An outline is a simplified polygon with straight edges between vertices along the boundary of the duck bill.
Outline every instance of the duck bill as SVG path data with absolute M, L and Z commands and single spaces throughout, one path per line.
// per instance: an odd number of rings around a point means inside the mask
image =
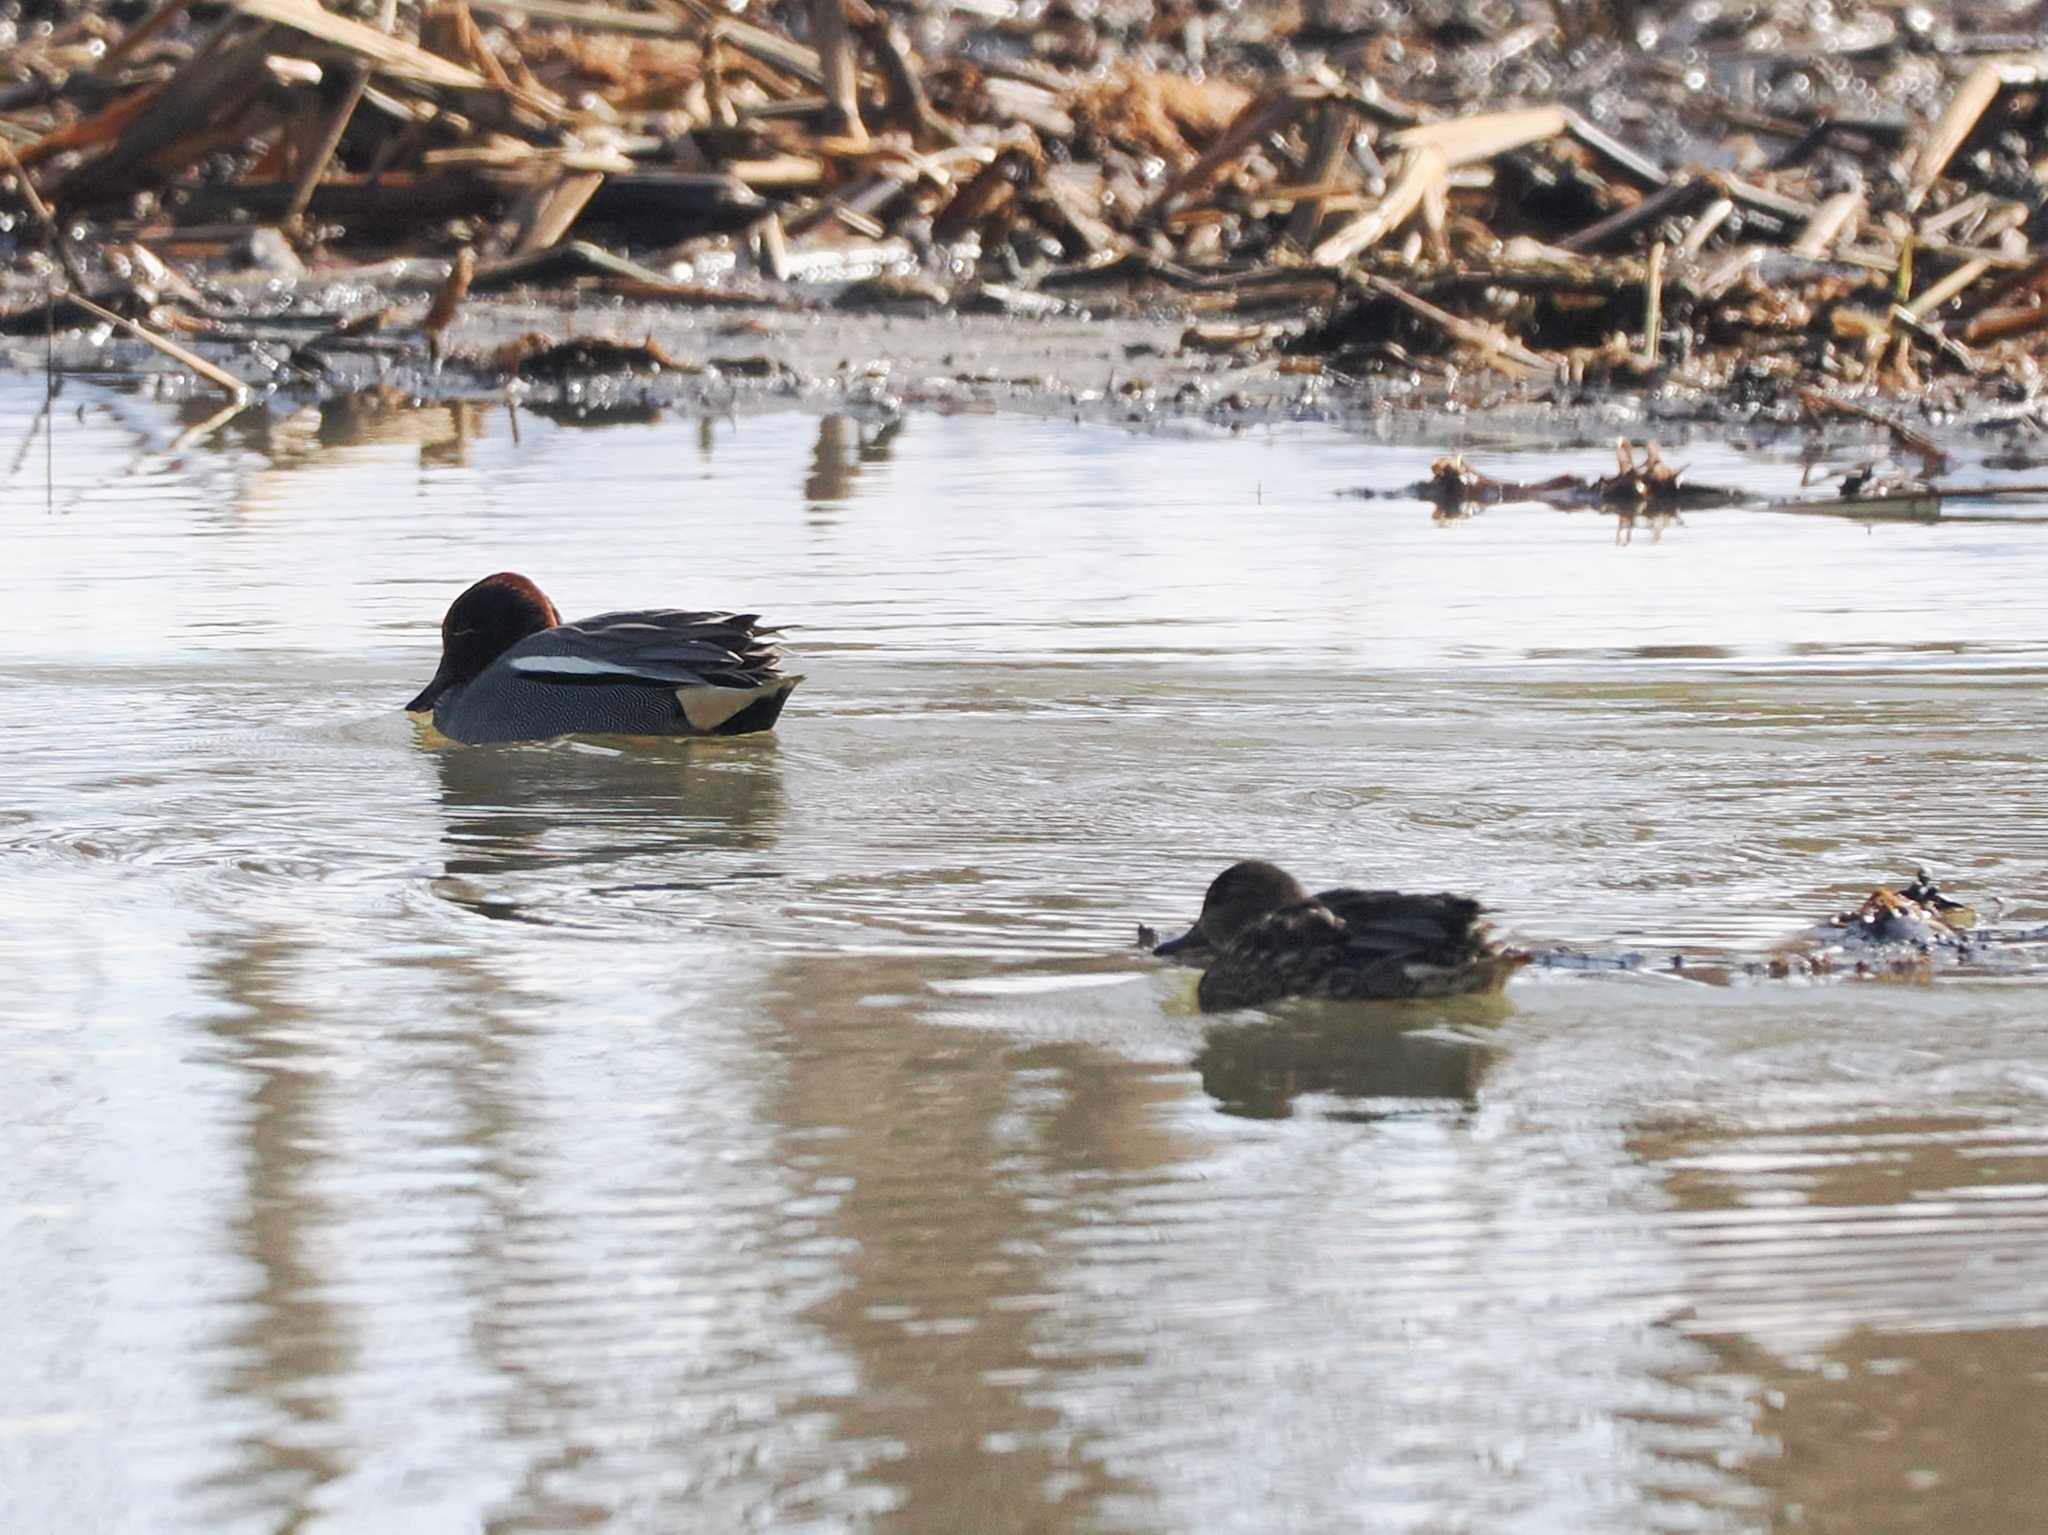
M 1198 922 L 1182 935 L 1156 945 L 1151 952 L 1156 956 L 1191 955 L 1205 952 L 1210 948 Z
M 419 713 L 431 710 L 440 697 L 455 683 L 456 679 L 445 660 L 427 686 L 405 706 L 405 713 Z

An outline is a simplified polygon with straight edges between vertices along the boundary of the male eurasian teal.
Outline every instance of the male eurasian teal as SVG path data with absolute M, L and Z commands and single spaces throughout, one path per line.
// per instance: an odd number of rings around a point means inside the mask
M 539 740 L 577 732 L 652 735 L 734 735 L 771 729 L 800 677 L 780 673 L 780 658 L 756 616 L 660 609 L 612 612 L 566 625 L 533 581 L 505 571 L 476 582 L 454 601 L 443 622 L 441 664 L 428 686 L 406 706 L 409 713 L 431 710 L 436 729 L 463 743 Z
M 1196 994 L 1204 1012 L 1254 1006 L 1291 996 L 1348 1000 L 1387 1000 L 1497 991 L 1530 956 L 1499 948 L 1491 939 L 1477 901 L 1454 895 L 1335 889 L 1310 896 L 1295 879 L 1271 863 L 1247 860 L 1225 870 L 1208 888 L 1199 918 L 1184 936 L 1156 946 L 1155 954 L 1211 955 Z

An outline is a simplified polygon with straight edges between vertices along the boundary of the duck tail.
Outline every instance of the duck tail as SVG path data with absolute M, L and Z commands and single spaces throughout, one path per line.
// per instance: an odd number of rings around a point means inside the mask
M 694 734 L 728 736 L 772 730 L 792 690 L 803 680 L 801 676 L 780 676 L 754 687 L 736 688 L 708 684 L 677 688 L 676 697 L 685 719 Z

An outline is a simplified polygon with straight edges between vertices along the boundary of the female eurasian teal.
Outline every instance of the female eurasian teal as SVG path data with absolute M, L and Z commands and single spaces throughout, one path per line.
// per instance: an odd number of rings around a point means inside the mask
M 441 663 L 431 683 L 406 706 L 409 713 L 431 710 L 434 726 L 446 736 L 464 743 L 540 740 L 573 733 L 656 735 L 734 735 L 771 729 L 800 677 L 780 673 L 780 658 L 756 616 L 664 610 L 610 612 L 567 625 L 536 585 L 521 575 L 504 572 L 481 579 L 456 598 L 443 621 Z
M 1208 888 L 1199 918 L 1189 932 L 1154 949 L 1160 955 L 1210 956 L 1196 994 L 1204 1012 L 1254 1006 L 1291 996 L 1345 1000 L 1387 1000 L 1497 991 L 1530 956 L 1499 948 L 1490 937 L 1477 901 L 1454 895 L 1335 889 L 1310 896 L 1296 880 L 1271 863 L 1247 860 L 1225 870 Z

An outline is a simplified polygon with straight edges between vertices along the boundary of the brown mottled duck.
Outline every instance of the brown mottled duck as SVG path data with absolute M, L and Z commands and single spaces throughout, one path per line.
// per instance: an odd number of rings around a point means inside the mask
M 1311 896 L 1293 877 L 1269 862 L 1246 860 L 1228 868 L 1208 887 L 1200 916 L 1185 935 L 1156 946 L 1153 953 L 1207 962 L 1197 993 L 1203 1011 L 1221 1011 L 1295 997 L 1341 1000 L 1392 1000 L 1497 991 L 1530 956 L 1499 947 L 1491 937 L 1478 902 L 1464 896 L 1339 888 Z

